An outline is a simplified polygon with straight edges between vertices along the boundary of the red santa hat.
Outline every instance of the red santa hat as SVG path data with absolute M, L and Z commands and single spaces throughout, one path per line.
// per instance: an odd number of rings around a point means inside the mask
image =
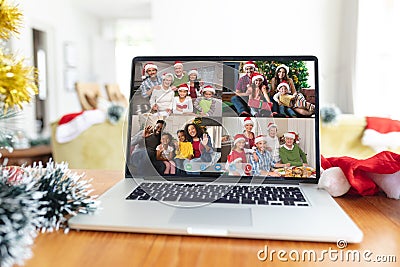
M 254 123 L 250 117 L 246 117 L 244 120 L 244 126 L 246 126 L 248 124 L 254 125 Z
M 154 69 L 158 70 L 157 64 L 156 66 L 154 63 L 150 62 L 145 64 L 143 69 L 142 72 L 142 79 L 144 79 L 148 76 L 147 74 L 147 70 L 150 69 Z
M 262 75 L 259 73 L 254 72 L 252 76 L 251 75 L 251 79 L 252 83 L 254 83 L 256 79 L 262 79 L 260 80 L 264 81 L 264 79 L 263 75 Z
M 192 74 L 196 74 L 197 78 L 199 75 L 199 74 L 197 70 L 198 69 L 192 69 L 188 72 L 188 76 Z
M 245 141 L 245 136 L 242 134 L 236 134 L 234 137 L 233 145 L 234 144 L 235 146 L 237 142 L 241 141 Z
M 390 148 L 395 149 L 400 146 L 400 120 L 393 120 L 389 118 L 375 117 L 366 117 L 366 126 L 361 140 L 363 145 L 372 147 L 376 152 L 380 152 L 385 150 L 389 150 Z
M 202 93 L 207 92 L 213 92 L 211 93 L 215 94 L 215 89 L 210 85 L 208 85 L 203 88 Z
M 277 128 L 277 125 L 275 123 L 271 122 L 269 124 L 268 122 L 267 129 L 269 132 L 270 128 L 274 127 Z
M 266 139 L 264 135 L 259 135 L 255 138 L 255 142 L 256 144 L 261 141 L 266 141 Z
M 288 93 L 292 93 L 291 92 L 289 85 L 285 82 L 281 82 L 277 87 L 278 91 L 279 89 L 279 88 L 283 86 L 287 88 L 288 92 Z
M 106 113 L 98 109 L 92 110 L 86 110 L 81 112 L 68 114 L 63 116 L 59 121 L 56 130 L 55 138 L 58 143 L 65 143 L 73 140 L 74 139 L 87 129 L 93 125 L 104 122 L 106 119 Z
M 290 138 L 295 139 L 296 138 L 296 134 L 292 132 L 287 132 L 285 133 L 284 134 L 285 139 L 286 138 Z
M 179 84 L 178 91 L 180 90 L 184 90 L 188 91 L 189 89 L 188 85 L 186 84 L 181 84 L 180 86 Z
M 168 76 L 170 76 L 172 80 L 173 83 L 174 79 L 174 75 L 171 73 L 164 73 L 162 77 L 162 81 L 163 80 Z
M 276 72 L 278 72 L 280 68 L 284 68 L 286 72 L 287 75 L 289 72 L 289 67 L 284 64 L 282 64 L 280 65 L 276 68 Z
M 244 69 L 248 68 L 246 67 L 251 67 L 256 68 L 256 64 L 252 61 L 248 61 L 244 63 L 243 68 Z
M 173 66 L 175 67 L 180 66 L 184 67 L 183 66 L 183 63 L 180 61 L 175 61 Z

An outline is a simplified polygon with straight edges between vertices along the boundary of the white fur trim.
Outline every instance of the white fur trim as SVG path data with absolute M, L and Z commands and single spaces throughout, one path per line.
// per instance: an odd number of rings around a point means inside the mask
M 158 69 L 157 65 L 150 63 L 148 64 L 146 64 L 144 68 L 145 68 L 145 72 L 147 72 L 148 69 L 153 68 L 157 70 L 158 70 Z
M 280 83 L 277 87 L 278 91 L 280 87 L 285 86 L 287 89 L 289 94 L 290 93 L 291 93 L 290 87 L 287 83 L 284 82 Z
M 264 77 L 261 75 L 256 75 L 252 77 L 252 83 L 254 83 L 256 79 L 262 79 L 262 81 L 264 81 Z
M 194 69 L 190 70 L 188 73 L 188 76 L 192 74 L 196 74 L 197 78 L 199 75 L 199 74 L 197 70 L 192 70 Z
M 257 136 L 255 139 L 255 143 L 257 143 L 261 141 L 266 141 L 266 140 L 265 136 Z
M 235 146 L 237 142 L 241 141 L 245 141 L 245 138 L 241 137 L 234 140 L 234 144 Z
M 383 151 L 387 150 L 390 148 L 397 149 L 395 148 L 400 147 L 400 132 L 395 132 L 381 133 L 375 130 L 371 129 L 365 129 L 361 141 L 363 145 L 372 147 L 377 153 Z
M 211 93 L 215 94 L 215 89 L 213 87 L 209 87 L 207 86 L 203 88 L 202 93 L 207 92 L 213 92 Z
M 246 67 L 251 67 L 255 68 L 255 64 L 253 63 L 248 63 L 246 62 L 243 67 L 243 69 L 248 68 Z
M 284 137 L 295 139 L 295 134 L 291 133 L 286 133 L 285 132 Z
M 254 125 L 254 123 L 250 117 L 246 117 L 244 120 L 244 125 L 245 125 L 249 124 Z
M 284 64 L 279 65 L 276 69 L 276 71 L 277 73 L 280 68 L 284 68 L 286 71 L 286 75 L 290 74 L 289 73 L 289 69 L 290 71 L 289 67 Z
M 80 135 L 84 131 L 91 127 L 91 126 L 95 124 L 102 123 L 106 120 L 106 113 L 100 110 L 96 109 L 94 110 L 86 110 L 80 115 L 68 122 L 57 126 L 56 131 L 56 141 L 59 143 L 65 143 L 71 141 Z

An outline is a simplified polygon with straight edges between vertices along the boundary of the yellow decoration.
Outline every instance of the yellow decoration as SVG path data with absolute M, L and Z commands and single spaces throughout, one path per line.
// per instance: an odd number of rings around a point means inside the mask
M 22 14 L 16 6 L 9 6 L 6 0 L 0 0 L 0 38 L 3 39 L 9 39 L 12 32 L 13 33 L 18 34 L 18 28 L 21 26 Z
M 4 113 L 6 113 L 9 108 L 13 108 L 17 106 L 22 109 L 22 103 L 26 102 L 30 102 L 32 96 L 38 93 L 37 82 L 38 75 L 36 70 L 34 67 L 26 66 L 24 64 L 24 59 L 17 59 L 12 55 L 8 54 L 4 54 L 0 48 L 0 101 L 4 103 Z

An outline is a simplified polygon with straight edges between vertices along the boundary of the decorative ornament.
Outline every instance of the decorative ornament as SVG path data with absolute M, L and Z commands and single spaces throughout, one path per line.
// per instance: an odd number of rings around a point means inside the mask
M 40 227 L 42 232 L 51 232 L 65 227 L 65 233 L 69 231 L 67 224 L 68 217 L 74 216 L 80 213 L 89 213 L 95 211 L 98 205 L 98 201 L 93 198 L 97 197 L 88 195 L 93 191 L 90 184 L 91 180 L 82 179 L 84 174 L 79 175 L 70 171 L 66 163 L 59 163 L 59 164 L 49 161 L 45 169 L 40 163 L 38 167 L 27 167 L 25 171 L 30 172 L 36 182 L 35 189 L 44 193 L 40 201 L 45 204 L 40 207 L 45 209 L 42 224 Z
M 110 122 L 112 124 L 117 124 L 118 122 L 121 118 L 125 110 L 125 108 L 120 105 L 114 104 L 113 104 L 109 106 L 107 110 L 107 118 Z
M 327 125 L 329 124 L 333 124 L 337 123 L 338 115 L 342 114 L 341 113 L 340 109 L 336 106 L 332 104 L 321 108 L 320 110 L 320 114 L 321 118 L 323 124 Z
M 8 4 L 6 0 L 0 0 L 0 39 L 9 39 L 12 33 L 19 34 L 18 29 L 21 26 L 22 14 L 17 7 L 18 6 L 12 6 Z
M 11 54 L 5 54 L 0 48 L 0 101 L 4 103 L 3 112 L 7 113 L 8 109 L 11 108 L 18 107 L 22 110 L 22 103 L 26 102 L 30 102 L 32 95 L 38 94 L 38 89 L 36 84 L 38 77 L 36 69 L 34 67 L 26 66 L 24 64 L 24 59 L 17 59 Z
M 36 228 L 41 225 L 41 216 L 43 213 L 42 204 L 40 200 L 44 194 L 32 189 L 35 183 L 31 178 L 29 173 L 24 172 L 22 168 L 11 168 L 2 166 L 0 169 L 0 267 L 10 267 L 16 264 L 23 265 L 24 261 L 32 256 L 31 246 L 36 235 Z

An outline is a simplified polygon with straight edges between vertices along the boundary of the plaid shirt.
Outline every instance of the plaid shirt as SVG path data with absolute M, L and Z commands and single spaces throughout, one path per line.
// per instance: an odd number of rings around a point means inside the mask
M 247 90 L 247 86 L 251 84 L 251 78 L 247 75 L 243 75 L 238 81 L 236 87 L 236 91 L 239 91 L 241 93 L 245 93 Z M 263 84 L 267 86 L 267 90 L 268 88 L 268 82 L 264 75 L 263 74 L 264 79 Z
M 149 77 L 144 80 L 140 86 L 141 93 L 143 97 L 149 97 L 149 95 L 147 95 L 147 91 L 148 91 L 153 87 L 159 85 L 161 85 L 162 81 L 161 77 L 157 76 L 156 80 L 154 81 Z
M 274 163 L 272 156 L 266 149 L 264 153 L 261 153 L 257 148 L 255 151 L 259 159 L 258 161 L 255 161 L 253 156 L 251 156 L 250 161 L 250 162 L 252 166 L 252 174 L 255 175 L 260 175 L 262 170 L 267 171 L 271 171 L 271 168 L 275 166 L 275 161 Z

